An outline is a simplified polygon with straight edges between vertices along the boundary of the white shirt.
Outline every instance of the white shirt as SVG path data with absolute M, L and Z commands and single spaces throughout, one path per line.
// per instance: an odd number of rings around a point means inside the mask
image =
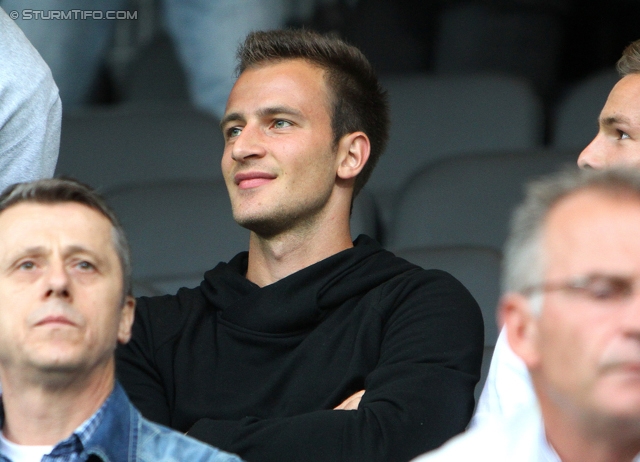
M 494 419 L 507 419 L 522 409 L 530 407 L 536 403 L 536 399 L 529 373 L 524 363 L 511 349 L 507 339 L 506 330 L 503 328 L 498 338 L 494 351 L 487 378 L 470 427 L 475 427 Z
M 559 457 L 546 441 L 540 413 L 536 404 L 522 408 L 508 419 L 493 419 L 452 439 L 439 449 L 414 459 L 414 462 L 438 462 L 443 461 L 462 462 L 466 461 L 509 462 L 560 462 Z
M 491 419 L 450 440 L 440 448 L 416 458 L 411 462 L 463 462 L 467 461 L 480 462 L 561 462 L 560 458 L 547 441 L 540 411 L 536 402 L 521 408 L 509 417 L 504 419 Z M 632 462 L 640 462 L 640 454 L 634 458 Z
M 0 454 L 12 461 L 17 462 L 40 462 L 43 456 L 50 453 L 53 449 L 53 446 L 42 445 L 40 446 L 29 446 L 16 444 L 6 439 L 0 430 Z

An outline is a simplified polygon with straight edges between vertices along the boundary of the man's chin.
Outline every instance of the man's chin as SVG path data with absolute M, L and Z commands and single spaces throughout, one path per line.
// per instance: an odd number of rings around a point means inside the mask
M 257 217 L 254 216 L 250 217 L 234 217 L 235 221 L 242 227 L 247 229 L 261 237 L 266 238 L 271 238 L 285 231 L 290 225 L 290 220 L 286 220 L 281 217 L 280 218 L 270 217 Z

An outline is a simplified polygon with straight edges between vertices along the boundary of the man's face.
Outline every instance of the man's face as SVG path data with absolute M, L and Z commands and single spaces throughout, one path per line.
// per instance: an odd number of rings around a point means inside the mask
M 128 342 L 135 301 L 127 296 L 122 306 L 122 270 L 112 239 L 112 226 L 109 220 L 93 209 L 78 203 L 42 204 L 25 202 L 17 204 L 0 213 L 0 365 L 4 371 L 12 370 L 42 372 L 69 372 L 90 371 L 113 361 L 113 354 L 117 341 Z
M 640 74 L 630 74 L 621 79 L 611 91 L 599 118 L 599 132 L 592 142 L 583 150 L 578 159 L 578 165 L 583 168 L 590 167 L 599 169 L 615 166 L 623 166 L 640 167 Z
M 230 195 L 234 217 L 238 223 L 260 234 L 273 234 L 298 226 L 311 224 L 327 206 L 335 186 L 337 163 L 331 124 L 330 99 L 322 69 L 297 59 L 247 69 L 240 76 L 231 92 L 222 125 L 223 133 L 226 141 L 221 166 Z
M 586 276 L 613 277 L 633 281 L 633 291 L 626 297 L 608 299 L 600 292 L 600 297 L 591 296 L 580 290 L 549 290 L 544 293 L 544 303 L 541 315 L 531 321 L 535 324 L 534 347 L 535 354 L 528 362 L 544 407 L 545 402 L 565 413 L 578 414 L 591 420 L 627 418 L 640 421 L 640 296 L 638 284 L 640 279 L 640 200 L 628 196 L 612 197 L 600 191 L 591 190 L 579 192 L 563 200 L 553 208 L 547 218 L 543 240 L 546 268 L 543 280 L 550 284 L 560 284 Z

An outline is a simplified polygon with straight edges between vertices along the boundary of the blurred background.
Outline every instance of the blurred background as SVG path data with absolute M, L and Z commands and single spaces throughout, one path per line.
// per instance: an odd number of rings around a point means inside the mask
M 119 213 L 132 244 L 136 295 L 172 293 L 181 286 L 197 286 L 206 270 L 246 249 L 248 232 L 234 224 L 219 165 L 224 143 L 217 123 L 234 80 L 236 46 L 250 30 L 300 26 L 339 36 L 361 48 L 377 70 L 389 94 L 393 125 L 388 148 L 367 186 L 355 201 L 352 218 L 353 237 L 366 232 L 400 255 L 420 265 L 448 270 L 469 288 L 482 307 L 486 326 L 485 370 L 497 336 L 495 308 L 499 294 L 499 267 L 510 211 L 521 198 L 525 182 L 574 161 L 597 132 L 597 116 L 618 77 L 613 67 L 627 43 L 640 38 L 640 1 L 631 0 L 230 0 L 0 0 L 49 64 L 60 87 L 64 111 L 58 174 L 74 176 L 100 189 Z M 50 11 L 92 11 L 85 19 L 54 20 Z M 110 11 L 129 12 L 129 19 L 99 20 Z

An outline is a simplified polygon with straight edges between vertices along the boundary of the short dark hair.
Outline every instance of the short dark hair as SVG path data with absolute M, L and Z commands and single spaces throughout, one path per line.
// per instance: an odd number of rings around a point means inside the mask
M 624 50 L 621 57 L 618 61 L 616 65 L 617 70 L 621 77 L 624 77 L 630 74 L 635 74 L 640 73 L 640 40 L 636 40 L 627 46 Z
M 90 187 L 76 180 L 68 178 L 56 178 L 54 179 L 43 179 L 31 182 L 17 183 L 6 188 L 0 195 L 0 214 L 10 207 L 21 203 L 30 202 L 44 204 L 56 204 L 70 202 L 80 203 L 98 212 L 109 220 L 113 227 L 112 240 L 122 268 L 123 278 L 123 295 L 132 295 L 130 250 L 125 233 L 115 214 L 100 195 Z
M 326 82 L 332 93 L 332 128 L 335 145 L 346 134 L 362 131 L 370 138 L 371 150 L 369 159 L 355 181 L 354 196 L 360 191 L 369 178 L 387 142 L 389 129 L 389 112 L 386 91 L 382 89 L 371 65 L 361 51 L 337 38 L 302 29 L 288 30 L 259 31 L 250 33 L 240 47 L 237 54 L 238 60 L 237 73 L 240 74 L 248 68 L 255 67 L 265 63 L 276 62 L 293 59 L 303 59 L 323 69 L 327 74 Z

